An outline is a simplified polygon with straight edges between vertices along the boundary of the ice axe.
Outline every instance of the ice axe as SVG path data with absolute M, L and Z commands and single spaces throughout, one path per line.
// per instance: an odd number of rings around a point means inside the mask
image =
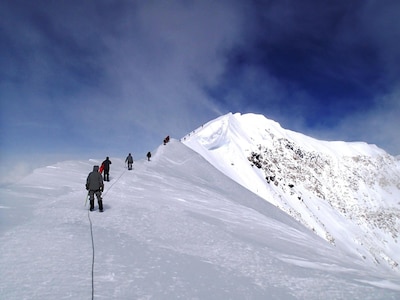
M 89 191 L 86 197 L 85 204 L 84 206 L 86 206 L 88 198 L 89 198 Z

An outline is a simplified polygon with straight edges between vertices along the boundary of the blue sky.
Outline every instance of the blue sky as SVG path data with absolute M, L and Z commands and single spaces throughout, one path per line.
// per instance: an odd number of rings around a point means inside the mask
M 85 1 L 31 1 L 7 0 L 0 3 L 0 132 L 1 168 L 7 168 L 7 178 L 41 165 L 65 159 L 115 157 L 124 157 L 131 151 L 137 160 L 157 147 L 166 135 L 179 138 L 206 122 L 228 112 L 259 113 L 280 123 L 283 127 L 325 140 L 363 141 L 377 145 L 393 155 L 400 155 L 400 141 L 398 133 L 400 110 L 400 23 L 400 1 L 344 0 L 328 1 L 323 0 L 217 1 L 209 0 L 187 1 L 113 1 L 107 0 Z

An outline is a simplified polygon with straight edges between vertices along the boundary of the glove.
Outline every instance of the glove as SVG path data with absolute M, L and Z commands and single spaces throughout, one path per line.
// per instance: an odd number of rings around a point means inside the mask
M 104 186 L 101 186 L 100 188 L 100 192 L 103 192 Z
M 86 190 L 89 190 L 89 187 L 87 183 L 85 187 L 86 187 Z

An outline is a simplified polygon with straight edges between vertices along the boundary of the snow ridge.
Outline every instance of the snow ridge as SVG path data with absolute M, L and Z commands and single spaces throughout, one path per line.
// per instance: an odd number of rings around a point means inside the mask
M 135 161 L 132 172 L 127 170 L 123 158 L 112 157 L 110 182 L 106 182 L 103 197 L 104 213 L 90 212 L 84 205 L 87 194 L 85 183 L 88 173 L 103 160 L 65 161 L 37 170 L 19 182 L 0 190 L 0 294 L 3 299 L 89 299 L 91 295 L 91 276 L 92 246 L 88 213 L 92 222 L 95 249 L 94 288 L 95 299 L 322 299 L 400 299 L 400 281 L 396 267 L 389 265 L 398 249 L 391 244 L 392 223 L 397 222 L 395 216 L 384 225 L 371 229 L 366 220 L 358 224 L 345 213 L 332 206 L 341 199 L 330 200 L 329 189 L 315 190 L 311 177 L 320 176 L 322 184 L 327 170 L 316 165 L 307 168 L 309 154 L 316 151 L 324 160 L 341 149 L 283 129 L 277 123 L 256 115 L 234 115 L 230 114 L 203 126 L 183 140 L 197 148 L 197 152 L 174 139 L 152 151 L 151 161 L 144 160 Z M 374 184 L 379 195 L 383 188 L 389 196 L 397 192 L 391 180 L 396 173 L 387 156 L 388 165 L 380 168 L 390 176 Z M 357 154 L 381 161 L 382 151 L 362 143 L 351 145 L 339 143 L 347 151 L 355 147 Z M 375 205 L 373 199 L 367 202 L 370 212 L 381 208 L 387 215 L 395 205 L 384 197 Z M 288 177 L 295 162 L 308 174 L 304 182 Z M 265 177 L 270 158 L 276 159 L 274 178 L 269 184 Z M 357 181 L 358 187 L 343 185 L 350 194 L 365 191 L 364 181 Z M 298 148 L 302 149 L 303 158 L 291 159 Z M 375 235 L 368 244 L 365 237 L 371 230 Z M 379 242 L 385 229 L 388 233 L 385 241 Z M 382 219 L 378 213 L 366 219 Z M 287 165 L 280 161 L 282 156 L 289 161 Z M 293 149 L 287 148 L 287 140 L 292 143 Z M 390 262 L 378 264 L 375 259 Z M 357 164 L 350 158 L 348 164 Z M 276 151 L 269 152 L 275 144 Z
M 260 115 L 250 114 L 243 115 L 230 113 L 204 125 L 182 139 L 185 144 L 202 155 L 222 172 L 242 185 L 278 207 L 331 243 L 340 247 L 352 247 L 356 253 L 364 259 L 373 261 L 377 264 L 382 263 L 399 272 L 400 252 L 399 239 L 400 217 L 400 161 L 375 146 L 360 142 L 354 143 L 320 141 L 296 132 L 283 129 L 279 124 Z

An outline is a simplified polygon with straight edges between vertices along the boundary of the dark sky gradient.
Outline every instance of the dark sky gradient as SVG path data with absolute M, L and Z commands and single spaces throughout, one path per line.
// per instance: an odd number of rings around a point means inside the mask
M 400 70 L 400 2 L 393 0 L 374 1 L 370 0 L 286 0 L 252 1 L 237 0 L 118 1 L 101 0 L 91 1 L 33 1 L 7 0 L 0 3 L 0 126 L 1 166 L 27 172 L 37 165 L 51 163 L 55 160 L 112 156 L 125 156 L 129 151 L 141 158 L 150 150 L 155 149 L 166 135 L 179 138 L 206 122 L 228 112 L 259 113 L 277 121 L 285 128 L 301 132 L 320 139 L 369 142 L 375 144 L 394 155 L 400 154 L 399 122 L 400 110 L 399 88 Z
M 258 30 L 254 30 L 254 37 L 251 33 L 243 46 L 235 48 L 229 54 L 229 63 L 225 73 L 223 86 L 228 94 L 235 88 L 251 101 L 258 99 L 269 99 L 262 87 L 250 86 L 247 81 L 242 82 L 243 74 L 250 68 L 257 71 L 259 82 L 256 83 L 261 86 L 266 73 L 278 82 L 287 95 L 278 103 L 286 107 L 296 102 L 302 102 L 304 110 L 302 114 L 307 116 L 307 124 L 325 124 L 326 120 L 321 119 L 321 114 L 334 123 L 336 118 L 344 118 L 373 105 L 374 97 L 390 90 L 393 84 L 387 76 L 380 60 L 380 46 L 369 40 L 364 33 L 359 36 L 360 26 L 357 20 L 362 1 L 281 1 L 270 1 L 270 5 L 259 5 L 256 15 Z M 290 94 L 300 91 L 308 96 L 293 99 Z M 249 79 L 254 85 L 254 77 Z M 295 104 L 295 110 L 301 109 Z

